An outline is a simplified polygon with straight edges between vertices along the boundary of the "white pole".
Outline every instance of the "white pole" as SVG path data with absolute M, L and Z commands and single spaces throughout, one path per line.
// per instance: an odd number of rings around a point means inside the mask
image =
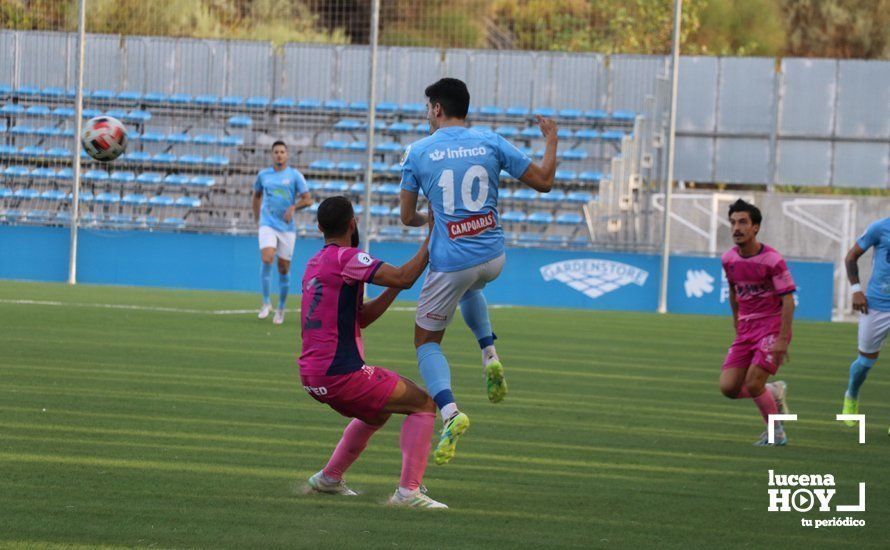
M 665 185 L 663 236 L 661 271 L 658 312 L 667 313 L 668 276 L 670 249 L 670 240 L 672 192 L 674 173 L 675 141 L 678 77 L 682 0 L 675 0 L 672 58 L 671 93 L 671 100 L 669 126 L 667 141 L 667 160 L 668 164 Z
M 77 246 L 79 205 L 79 191 L 81 176 L 81 142 L 80 137 L 82 132 L 83 92 L 85 52 L 85 8 L 86 0 L 79 0 L 78 29 L 78 39 L 76 73 L 75 122 L 73 170 L 73 184 L 70 229 L 69 264 L 68 284 L 76 285 Z
M 364 252 L 370 252 L 371 217 L 371 205 L 373 173 L 374 146 L 376 115 L 376 105 L 377 55 L 380 5 L 378 0 L 373 0 L 371 14 L 369 76 L 369 102 L 367 140 L 367 164 L 365 174 L 365 185 L 363 203 L 362 233 L 363 247 Z

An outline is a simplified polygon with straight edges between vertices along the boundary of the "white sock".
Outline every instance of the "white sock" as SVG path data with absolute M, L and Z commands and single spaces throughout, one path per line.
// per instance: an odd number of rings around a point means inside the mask
M 452 416 L 458 412 L 458 409 L 456 403 L 449 403 L 443 407 L 440 411 L 441 417 L 442 415 L 443 422 L 447 422 Z
M 498 359 L 498 358 L 494 344 L 486 347 L 482 350 L 482 356 L 483 364 L 486 365 L 492 361 Z
M 399 496 L 403 498 L 408 498 L 414 496 L 418 491 L 418 489 L 412 490 L 399 486 L 398 489 Z

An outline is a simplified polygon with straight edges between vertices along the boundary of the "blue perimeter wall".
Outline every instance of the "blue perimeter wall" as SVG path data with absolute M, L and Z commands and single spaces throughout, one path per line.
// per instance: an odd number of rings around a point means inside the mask
M 203 234 L 132 231 L 81 230 L 78 237 L 78 281 L 84 283 L 216 290 L 259 291 L 259 256 L 256 237 Z M 508 250 L 506 267 L 500 278 L 486 288 L 486 298 L 492 304 L 643 311 L 656 311 L 661 260 L 657 255 L 515 248 Z M 2 226 L 0 230 L 0 279 L 11 279 L 60 282 L 67 280 L 69 232 L 65 228 Z M 728 293 L 719 258 L 677 255 L 671 257 L 668 308 L 674 313 L 729 315 Z M 833 295 L 833 267 L 829 262 L 788 262 L 797 286 L 797 319 L 830 321 Z M 398 265 L 416 253 L 417 244 L 375 241 L 371 255 Z M 321 239 L 298 239 L 294 253 L 292 275 L 301 278 L 303 265 L 322 245 Z M 413 289 L 403 292 L 402 299 L 416 300 L 421 286 L 420 280 Z

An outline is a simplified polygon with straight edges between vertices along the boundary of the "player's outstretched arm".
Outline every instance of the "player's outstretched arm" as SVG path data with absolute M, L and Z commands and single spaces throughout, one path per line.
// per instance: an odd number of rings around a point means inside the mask
M 545 140 L 545 152 L 541 163 L 532 162 L 524 174 L 520 177 L 520 181 L 539 192 L 547 193 L 552 189 L 557 165 L 557 152 L 558 144 L 557 125 L 553 120 L 538 116 L 537 121 Z
M 861 288 L 859 275 L 858 260 L 865 252 L 857 242 L 848 252 L 845 259 L 845 265 L 848 279 L 853 290 L 852 307 L 853 311 L 859 311 L 864 314 L 868 314 L 868 306 L 867 299 Z
M 380 296 L 364 303 L 359 315 L 359 323 L 361 328 L 367 327 L 379 318 L 391 306 L 401 289 L 410 288 L 423 272 L 429 260 L 428 248 L 429 236 L 428 236 L 413 258 L 401 266 L 397 267 L 387 264 L 382 264 L 375 274 L 371 281 L 375 284 L 389 287 Z
M 403 224 L 410 227 L 420 227 L 428 223 L 428 219 L 427 215 L 417 211 L 418 193 L 402 189 L 400 193 L 400 217 Z

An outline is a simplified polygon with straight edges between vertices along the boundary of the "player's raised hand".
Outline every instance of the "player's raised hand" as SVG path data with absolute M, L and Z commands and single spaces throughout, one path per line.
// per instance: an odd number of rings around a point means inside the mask
M 556 122 L 553 120 L 537 114 L 537 123 L 545 139 L 550 140 L 556 140 L 558 128 Z
M 853 293 L 852 304 L 852 308 L 854 311 L 858 311 L 864 314 L 868 314 L 868 304 L 867 299 L 865 295 L 862 291 L 858 291 Z

